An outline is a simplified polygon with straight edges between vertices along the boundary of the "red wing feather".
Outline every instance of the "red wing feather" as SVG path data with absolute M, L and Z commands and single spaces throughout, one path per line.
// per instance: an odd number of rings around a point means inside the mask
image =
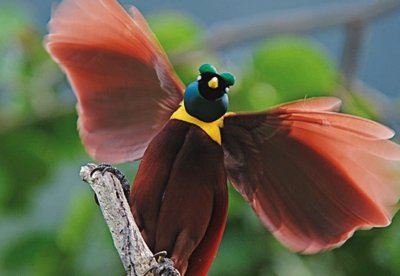
M 398 182 L 399 174 L 400 146 L 386 139 L 393 137 L 393 131 L 380 124 L 362 118 L 326 111 L 318 111 L 318 105 L 323 110 L 331 110 L 329 102 L 324 104 L 322 99 L 309 99 L 302 103 L 282 105 L 266 112 L 230 115 L 225 117 L 222 131 L 225 156 L 225 165 L 232 184 L 249 202 L 265 226 L 284 244 L 293 250 L 305 253 L 311 253 L 341 245 L 357 229 L 388 225 L 395 212 L 400 193 Z M 305 109 L 300 106 L 310 106 Z
M 339 110 L 341 105 L 341 101 L 339 98 L 331 97 L 316 97 L 318 98 L 314 98 L 297 100 L 289 102 L 279 105 L 272 109 L 280 108 L 283 109 L 289 109 L 306 110 L 310 111 L 314 110 L 319 111 L 337 111 Z
M 132 8 L 132 17 L 114 0 L 100 0 L 96 1 L 80 0 L 64 0 L 56 9 L 49 24 L 50 32 L 46 40 L 46 46 L 49 52 L 65 71 L 78 98 L 79 128 L 82 140 L 91 157 L 104 162 L 122 162 L 141 158 L 149 142 L 167 121 L 182 99 L 183 86 L 175 74 L 167 58 L 143 17 L 137 9 Z

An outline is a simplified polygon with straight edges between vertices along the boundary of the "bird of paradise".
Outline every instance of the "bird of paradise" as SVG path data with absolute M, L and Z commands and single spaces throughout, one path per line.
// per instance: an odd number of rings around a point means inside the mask
M 66 73 L 78 100 L 79 133 L 88 153 L 95 159 L 103 162 L 116 163 L 142 159 L 130 196 L 131 210 L 145 240 L 153 252 L 166 251 L 182 275 L 206 275 L 219 247 L 226 221 L 228 204 L 227 179 L 248 202 L 267 229 L 281 242 L 291 250 L 308 254 L 336 247 L 342 244 L 358 229 L 387 226 L 395 213 L 400 194 L 397 175 L 400 156 L 400 147 L 389 139 L 395 135 L 392 130 L 378 123 L 359 117 L 338 113 L 341 101 L 332 97 L 310 98 L 284 104 L 256 113 L 227 113 L 229 89 L 235 84 L 235 77 L 229 72 L 220 73 L 213 65 L 205 64 L 199 67 L 199 77 L 185 88 L 173 69 L 166 55 L 141 14 L 134 6 L 127 12 L 114 0 L 64 0 L 56 9 L 49 24 L 50 32 L 46 39 L 47 50 Z

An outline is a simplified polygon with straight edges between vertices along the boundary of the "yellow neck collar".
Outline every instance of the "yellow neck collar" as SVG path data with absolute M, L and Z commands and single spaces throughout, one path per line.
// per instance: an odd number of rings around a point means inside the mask
M 204 122 L 188 114 L 185 108 L 183 102 L 178 109 L 174 112 L 170 118 L 170 119 L 174 119 L 183 121 L 188 123 L 193 124 L 199 127 L 213 140 L 220 145 L 221 145 L 221 134 L 220 130 L 223 126 L 223 122 L 224 116 L 221 117 L 215 121 L 211 122 Z

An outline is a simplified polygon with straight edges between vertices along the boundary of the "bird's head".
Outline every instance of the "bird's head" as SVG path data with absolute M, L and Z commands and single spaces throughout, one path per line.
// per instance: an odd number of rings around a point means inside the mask
M 186 111 L 192 116 L 204 122 L 211 122 L 216 120 L 225 114 L 228 108 L 229 101 L 227 93 L 229 92 L 229 87 L 235 84 L 235 76 L 228 72 L 218 73 L 215 67 L 209 64 L 202 64 L 199 69 L 200 73 L 197 80 L 188 85 L 185 91 L 184 98 L 184 103 Z

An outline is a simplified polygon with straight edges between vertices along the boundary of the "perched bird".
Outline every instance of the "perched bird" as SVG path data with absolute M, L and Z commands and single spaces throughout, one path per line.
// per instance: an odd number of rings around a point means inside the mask
M 50 32 L 46 39 L 47 50 L 66 73 L 78 100 L 79 132 L 87 151 L 94 159 L 110 163 L 117 163 L 142 159 L 130 196 L 131 209 L 145 240 L 153 252 L 165 250 L 183 275 L 206 275 L 216 253 L 223 234 L 227 213 L 227 178 L 249 203 L 268 230 L 287 247 L 296 252 L 313 253 L 342 245 L 357 229 L 387 226 L 393 217 L 400 194 L 397 175 L 400 156 L 400 146 L 389 140 L 395 134 L 392 130 L 378 123 L 358 117 L 337 113 L 341 100 L 331 97 L 311 98 L 284 104 L 256 113 L 227 113 L 229 88 L 235 84 L 235 77 L 229 73 L 220 73 L 213 65 L 205 64 L 199 68 L 199 77 L 185 88 L 175 73 L 166 56 L 142 15 L 133 7 L 127 12 L 114 0 L 64 0 L 55 10 L 49 25 Z

